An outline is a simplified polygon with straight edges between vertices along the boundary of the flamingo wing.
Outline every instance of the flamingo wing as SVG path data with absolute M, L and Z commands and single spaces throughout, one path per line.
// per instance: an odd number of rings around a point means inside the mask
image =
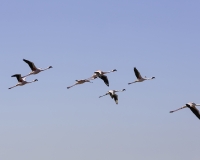
M 100 77 L 108 87 L 109 86 L 109 82 L 107 76 L 103 75 L 99 75 L 99 79 Z
M 18 82 L 22 82 L 23 80 L 21 76 L 21 74 L 17 74 L 10 76 L 12 77 L 16 77 L 18 81 Z
M 142 77 L 140 73 L 137 69 L 138 68 L 134 67 L 134 71 L 136 76 L 138 79 L 142 79 Z
M 23 59 L 23 61 L 27 63 L 31 69 L 33 71 L 37 70 L 37 69 L 33 62 L 29 61 L 30 60 Z
M 118 103 L 118 95 L 116 94 L 114 94 L 113 97 L 116 103 L 117 105 Z
M 200 119 L 200 115 L 199 110 L 195 107 L 189 107 L 192 112 Z

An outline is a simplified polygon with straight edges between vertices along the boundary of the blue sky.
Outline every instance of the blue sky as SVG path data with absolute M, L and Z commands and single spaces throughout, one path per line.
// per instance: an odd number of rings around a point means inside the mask
M 167 160 L 171 159 L 178 160 L 199 159 L 199 146 L 198 137 L 200 132 L 199 121 L 188 108 L 170 115 L 169 111 L 180 107 L 188 102 L 200 103 L 199 94 L 199 84 L 200 76 L 199 71 L 200 47 L 199 43 L 200 39 L 199 0 L 189 1 L 183 0 L 171 1 L 148 1 L 112 0 L 92 1 L 86 0 L 66 1 L 62 0 L 54 1 L 25 1 L 2 0 L 0 7 L 0 17 L 1 21 L 0 30 L 0 54 L 1 79 L 0 144 L 0 159 L 5 160 L 62 160 L 66 159 L 77 160 L 119 160 L 123 159 L 152 160 L 158 159 Z M 38 67 L 45 68 L 52 64 L 53 68 L 37 75 L 30 76 L 26 79 L 30 81 L 37 78 L 38 82 L 9 90 L 7 89 L 18 82 L 10 76 L 17 73 L 25 75 L 31 71 L 28 65 L 22 61 L 23 58 L 33 61 Z M 98 69 L 105 71 L 116 69 L 118 71 L 108 75 L 110 87 L 106 86 L 100 79 L 94 80 L 92 84 L 85 84 L 73 87 L 67 91 L 66 87 L 73 84 L 74 80 L 88 78 Z M 109 96 L 99 99 L 98 97 L 104 94 L 110 89 L 121 89 L 126 88 L 126 92 L 119 93 L 119 102 L 117 106 Z M 132 67 L 137 67 L 141 74 L 148 77 L 155 76 L 156 80 L 127 85 L 136 79 Z

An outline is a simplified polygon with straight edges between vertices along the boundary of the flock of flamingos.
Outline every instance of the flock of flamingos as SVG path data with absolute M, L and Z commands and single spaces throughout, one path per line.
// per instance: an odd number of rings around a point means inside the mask
M 28 64 L 32 71 L 27 75 L 22 77 L 21 74 L 17 74 L 10 76 L 12 77 L 16 77 L 18 81 L 18 82 L 15 86 L 8 88 L 11 89 L 18 86 L 23 86 L 23 85 L 38 81 L 36 78 L 35 80 L 28 82 L 27 80 L 26 82 L 26 77 L 35 74 L 36 74 L 54 67 L 50 66 L 44 69 L 38 68 L 36 67 L 34 63 L 28 60 L 24 59 L 23 60 L 24 62 Z M 76 85 L 85 83 L 86 82 L 92 83 L 91 80 L 98 78 L 102 79 L 107 86 L 109 86 L 109 82 L 107 77 L 105 74 L 117 71 L 116 69 L 106 72 L 104 72 L 100 70 L 95 71 L 91 78 L 86 79 L 76 80 L 76 83 L 66 88 L 69 89 Z M 186 104 L 182 107 L 178 109 L 169 112 L 171 113 L 185 108 L 189 108 L 200 120 L 200 113 L 198 109 L 194 106 L 200 106 L 200 104 L 196 104 L 192 102 Z M 118 104 L 118 94 L 117 96 L 116 92 L 122 92 L 126 90 L 124 89 L 120 90 L 110 90 L 105 94 L 98 97 L 100 98 L 107 95 L 110 95 L 111 98 L 114 99 L 115 103 Z M 127 84 L 131 85 L 130 84 L 138 82 L 142 82 L 146 80 L 151 80 L 155 78 L 156 77 L 147 78 L 145 77 L 143 78 L 140 73 L 136 68 L 134 68 L 134 72 L 137 79 L 133 82 Z

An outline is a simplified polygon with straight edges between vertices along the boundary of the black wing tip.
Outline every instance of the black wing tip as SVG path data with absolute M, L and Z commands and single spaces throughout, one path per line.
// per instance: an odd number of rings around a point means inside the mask
M 99 78 L 101 78 L 107 86 L 109 86 L 109 82 L 107 76 L 103 75 L 99 76 Z
M 31 61 L 24 59 L 23 60 L 24 62 L 28 63 L 32 62 Z
M 134 67 L 134 71 L 137 72 L 138 72 L 138 71 L 136 67 Z
M 134 66 L 134 71 L 139 72 L 137 68 L 135 67 Z
M 10 77 L 13 77 L 20 76 L 22 74 L 15 74 Z

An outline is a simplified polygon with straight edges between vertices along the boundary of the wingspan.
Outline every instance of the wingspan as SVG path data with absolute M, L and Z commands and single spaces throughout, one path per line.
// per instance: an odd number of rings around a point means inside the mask
M 99 75 L 99 79 L 100 77 L 108 87 L 109 86 L 109 82 L 107 76 L 103 75 Z
M 27 63 L 31 69 L 33 71 L 37 70 L 37 69 L 33 62 L 29 61 L 30 60 L 23 59 L 23 61 Z
M 118 103 L 118 95 L 116 94 L 114 94 L 113 97 L 116 103 L 117 105 Z
M 195 107 L 189 107 L 192 112 L 200 119 L 200 115 L 199 110 Z
M 140 72 L 135 68 L 137 67 L 134 67 L 134 71 L 136 76 L 138 79 L 142 79 Z
M 16 77 L 18 81 L 18 82 L 22 82 L 23 80 L 21 76 L 21 74 L 17 74 L 10 76 L 12 77 Z
M 113 99 L 113 96 L 111 92 L 109 92 L 110 97 Z

